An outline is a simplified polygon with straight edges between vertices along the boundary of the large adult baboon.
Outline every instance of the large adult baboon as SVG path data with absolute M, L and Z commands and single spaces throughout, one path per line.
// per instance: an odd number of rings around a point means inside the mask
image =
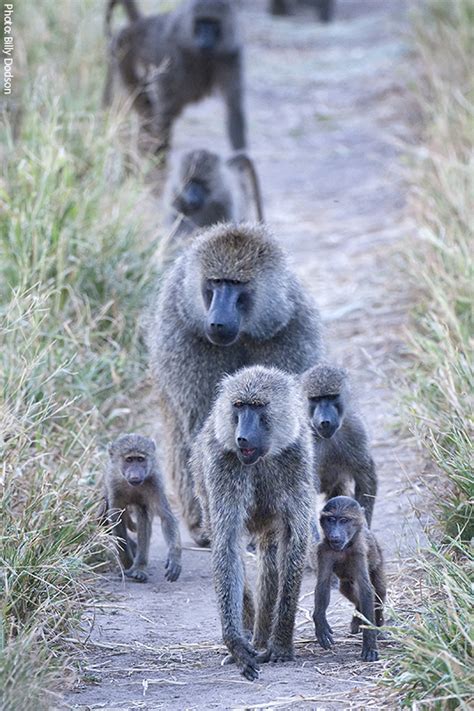
M 245 676 L 251 680 L 258 678 L 258 661 L 287 661 L 293 659 L 293 635 L 296 610 L 308 542 L 313 499 L 312 439 L 301 390 L 295 379 L 278 369 L 253 366 L 239 371 L 221 382 L 219 395 L 206 423 L 194 442 L 191 462 L 198 494 L 201 499 L 205 523 L 211 537 L 214 580 L 221 618 L 224 642 Z M 242 540 L 245 530 L 256 539 L 258 555 L 257 603 L 252 642 L 245 637 L 253 609 L 248 610 L 251 595 L 245 584 L 245 570 L 242 558 Z M 266 651 L 257 657 L 258 649 Z
M 158 298 L 148 329 L 151 368 L 158 392 L 163 423 L 163 440 L 166 452 L 165 469 L 176 485 L 188 526 L 196 540 L 200 541 L 201 514 L 188 465 L 189 452 L 194 437 L 203 425 L 215 397 L 217 386 L 223 375 L 233 373 L 242 366 L 256 364 L 279 367 L 289 372 L 300 373 L 318 360 L 322 351 L 319 315 L 308 296 L 288 266 L 285 254 L 262 225 L 218 225 L 197 237 L 186 254 L 178 258 L 168 273 Z
M 156 152 L 168 148 L 173 123 L 187 104 L 201 100 L 216 89 L 223 95 L 227 109 L 227 124 L 231 145 L 236 151 L 246 146 L 243 104 L 242 49 L 238 31 L 235 4 L 230 0 L 185 0 L 175 11 L 152 16 L 142 16 L 134 2 L 123 0 L 131 22 L 110 42 L 110 61 L 104 96 L 105 105 L 110 101 L 113 66 L 117 66 L 123 82 L 133 97 L 133 105 L 142 118 L 143 126 L 154 139 Z M 112 8 L 121 0 L 109 0 L 106 18 L 109 35 Z

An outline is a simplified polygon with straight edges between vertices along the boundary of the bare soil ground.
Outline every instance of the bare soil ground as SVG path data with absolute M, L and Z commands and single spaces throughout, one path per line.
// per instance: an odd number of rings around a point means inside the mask
M 247 100 L 250 144 L 262 177 L 267 221 L 290 253 L 295 268 L 315 296 L 326 325 L 329 351 L 353 371 L 360 402 L 371 433 L 381 483 L 372 526 L 384 546 L 389 570 L 389 597 L 396 608 L 403 590 L 401 574 L 419 530 L 408 499 L 415 492 L 410 482 L 418 467 L 416 455 L 397 433 L 397 378 L 403 365 L 403 331 L 411 301 L 400 264 L 400 246 L 411 228 L 405 216 L 405 195 L 398 142 L 409 135 L 408 108 L 403 88 L 407 54 L 406 20 L 404 2 L 389 0 L 340 0 L 337 21 L 327 26 L 316 24 L 309 13 L 286 19 L 270 18 L 261 2 L 244 1 L 242 21 L 247 43 Z M 114 569 L 98 585 L 97 598 L 108 602 L 94 609 L 93 628 L 83 652 L 82 675 L 74 690 L 66 695 L 67 704 L 76 709 L 220 709 L 289 708 L 312 709 L 393 708 L 397 703 L 376 685 L 387 656 L 387 642 L 381 642 L 381 662 L 367 665 L 360 661 L 361 640 L 348 634 L 351 606 L 334 590 L 329 615 L 336 633 L 336 648 L 328 653 L 317 646 L 311 620 L 314 573 L 306 571 L 297 620 L 295 663 L 264 665 L 258 682 L 247 682 L 233 666 L 219 666 L 224 653 L 210 570 L 210 552 L 195 550 L 184 530 L 183 573 L 174 585 L 164 581 L 164 551 L 158 524 L 153 541 L 149 584 L 142 585 L 122 580 Z M 186 112 L 175 135 L 175 149 L 206 146 L 226 152 L 222 106 L 214 98 Z M 249 569 L 255 565 L 249 553 Z

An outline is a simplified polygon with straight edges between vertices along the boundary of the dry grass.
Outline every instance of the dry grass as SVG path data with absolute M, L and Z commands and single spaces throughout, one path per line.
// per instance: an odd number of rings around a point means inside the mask
M 407 422 L 416 440 L 425 450 L 436 480 L 434 500 L 430 502 L 433 524 L 430 529 L 431 548 L 418 565 L 417 574 L 423 573 L 414 602 L 418 610 L 403 620 L 403 626 L 396 634 L 402 645 L 402 651 L 391 671 L 390 683 L 395 683 L 403 695 L 404 703 L 414 709 L 448 709 L 472 707 L 474 682 L 473 663 L 474 617 L 472 611 L 472 583 L 473 563 L 471 541 L 474 534 L 474 498 L 472 394 L 474 390 L 473 351 L 474 320 L 473 207 L 474 186 L 473 155 L 473 105 L 472 44 L 474 33 L 474 5 L 471 0 L 448 3 L 431 0 L 422 16 L 415 21 L 422 87 L 418 100 L 425 124 L 425 132 L 415 172 L 415 200 L 421 239 L 410 257 L 410 272 L 414 282 L 423 289 L 423 301 L 417 312 L 411 335 L 413 363 L 407 386 L 406 407 Z
M 102 3 L 74 1 L 61 6 L 49 0 L 38 5 L 17 6 L 15 17 L 17 37 L 17 99 L 23 107 L 19 138 L 13 142 L 13 127 L 5 116 L 0 126 L 1 144 L 5 146 L 0 181 L 0 473 L 2 488 L 0 544 L 2 636 L 0 660 L 1 707 L 7 711 L 52 708 L 56 684 L 68 674 L 69 639 L 82 614 L 88 598 L 87 586 L 108 549 L 106 536 L 98 530 L 95 492 L 104 441 L 133 422 L 129 395 L 140 389 L 145 373 L 144 351 L 139 332 L 139 318 L 155 278 L 151 256 L 154 246 L 139 221 L 134 206 L 142 190 L 141 176 L 130 171 L 119 151 L 120 117 L 102 117 L 98 111 L 101 76 L 101 26 L 91 33 L 90 16 L 102 17 Z

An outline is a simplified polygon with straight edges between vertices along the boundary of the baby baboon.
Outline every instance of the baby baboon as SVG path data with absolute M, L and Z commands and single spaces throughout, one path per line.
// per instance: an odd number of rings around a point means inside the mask
M 221 618 L 224 642 L 245 676 L 252 681 L 258 677 L 258 661 L 288 661 L 293 658 L 293 634 L 296 609 L 307 549 L 313 492 L 312 451 L 311 431 L 304 413 L 304 401 L 300 387 L 292 377 L 274 368 L 254 366 L 243 369 L 221 381 L 219 395 L 209 417 L 194 443 L 191 463 L 211 539 L 214 580 Z M 258 551 L 258 596 L 252 643 L 244 633 L 252 612 L 245 609 L 251 596 L 245 585 L 245 575 L 242 554 L 242 540 L 245 530 L 255 537 Z M 257 656 L 257 649 L 266 650 Z
M 320 521 L 323 532 L 323 539 L 318 548 L 318 564 L 317 583 L 315 593 L 315 608 L 313 616 L 317 640 L 324 649 L 329 649 L 333 644 L 332 630 L 326 620 L 326 611 L 330 601 L 331 577 L 334 572 L 340 581 L 340 592 L 355 605 L 357 610 L 373 625 L 383 626 L 383 606 L 386 594 L 386 585 L 382 552 L 374 535 L 368 530 L 362 509 L 355 499 L 344 496 L 339 496 L 328 500 L 321 513 Z M 362 660 L 375 662 L 378 658 L 376 629 L 363 629 Z M 365 623 L 354 614 L 351 624 L 351 634 L 358 634 L 360 625 Z
M 113 65 L 117 64 L 122 80 L 133 97 L 133 105 L 141 117 L 143 125 L 156 142 L 156 152 L 168 148 L 173 123 L 187 104 L 201 100 L 216 89 L 222 93 L 227 107 L 227 126 L 232 147 L 237 150 L 246 146 L 243 104 L 242 49 L 238 33 L 235 3 L 230 0 L 185 0 L 175 11 L 152 16 L 136 16 L 138 11 L 134 2 L 125 2 L 130 22 L 110 43 L 110 62 L 103 103 L 110 102 Z M 108 35 L 112 10 L 118 0 L 110 0 L 106 17 Z
M 335 0 L 306 0 L 305 4 L 314 8 L 320 21 L 326 23 L 331 21 L 333 19 L 335 8 Z M 288 0 L 270 0 L 269 7 L 271 14 L 281 16 L 287 15 L 290 13 L 290 9 Z
M 148 330 L 151 369 L 157 387 L 162 417 L 167 472 L 176 485 L 186 521 L 197 543 L 205 541 L 200 532 L 201 514 L 187 463 L 192 440 L 202 426 L 211 408 L 220 379 L 245 365 L 256 364 L 280 367 L 288 372 L 301 373 L 317 360 L 322 350 L 319 314 L 289 268 L 283 251 L 270 236 L 264 225 L 217 225 L 196 238 L 185 253 L 173 264 L 164 280 Z
M 255 217 L 259 221 L 264 220 L 259 182 L 253 162 L 244 152 L 238 152 L 225 161 L 218 154 L 201 149 L 187 152 L 182 156 L 176 169 L 171 175 L 166 191 L 165 203 L 171 208 L 167 220 L 168 224 L 179 223 L 172 237 L 194 234 L 199 228 L 210 226 L 222 222 L 240 222 Z M 250 210 L 250 202 L 253 202 L 254 210 Z
M 148 563 L 148 558 L 153 516 L 157 513 L 161 520 L 163 535 L 168 546 L 165 578 L 170 581 L 176 581 L 181 571 L 181 546 L 178 522 L 171 510 L 156 461 L 156 447 L 152 439 L 135 434 L 126 434 L 119 437 L 109 445 L 109 464 L 106 471 L 105 482 L 108 513 L 109 519 L 114 525 L 113 532 L 120 540 L 119 553 L 125 575 L 140 582 L 146 582 L 147 576 L 145 570 Z M 137 532 L 137 543 L 129 537 L 127 529 Z M 131 516 L 132 512 L 136 518 L 136 525 Z
M 336 496 L 350 494 L 349 488 L 353 480 L 355 487 L 354 497 L 364 508 L 369 528 L 371 523 L 374 504 L 377 491 L 377 476 L 374 462 L 370 454 L 368 440 L 364 422 L 354 409 L 349 391 L 347 373 L 344 369 L 324 364 L 318 364 L 306 372 L 302 377 L 303 388 L 309 400 L 309 410 L 314 436 L 316 466 L 319 472 L 321 490 L 329 499 Z

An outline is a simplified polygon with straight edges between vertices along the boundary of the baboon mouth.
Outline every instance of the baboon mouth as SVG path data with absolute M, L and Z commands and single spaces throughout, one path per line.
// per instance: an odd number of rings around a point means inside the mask
M 138 480 L 129 480 L 129 484 L 133 486 L 138 486 L 142 484 L 142 480 L 140 479 L 136 479 Z
M 241 448 L 241 450 L 240 450 L 242 454 L 245 458 L 249 458 L 253 456 L 256 451 L 256 449 L 254 448 Z
M 260 454 L 257 448 L 239 448 L 239 458 L 241 462 L 245 465 L 250 465 L 255 464 L 260 457 Z

